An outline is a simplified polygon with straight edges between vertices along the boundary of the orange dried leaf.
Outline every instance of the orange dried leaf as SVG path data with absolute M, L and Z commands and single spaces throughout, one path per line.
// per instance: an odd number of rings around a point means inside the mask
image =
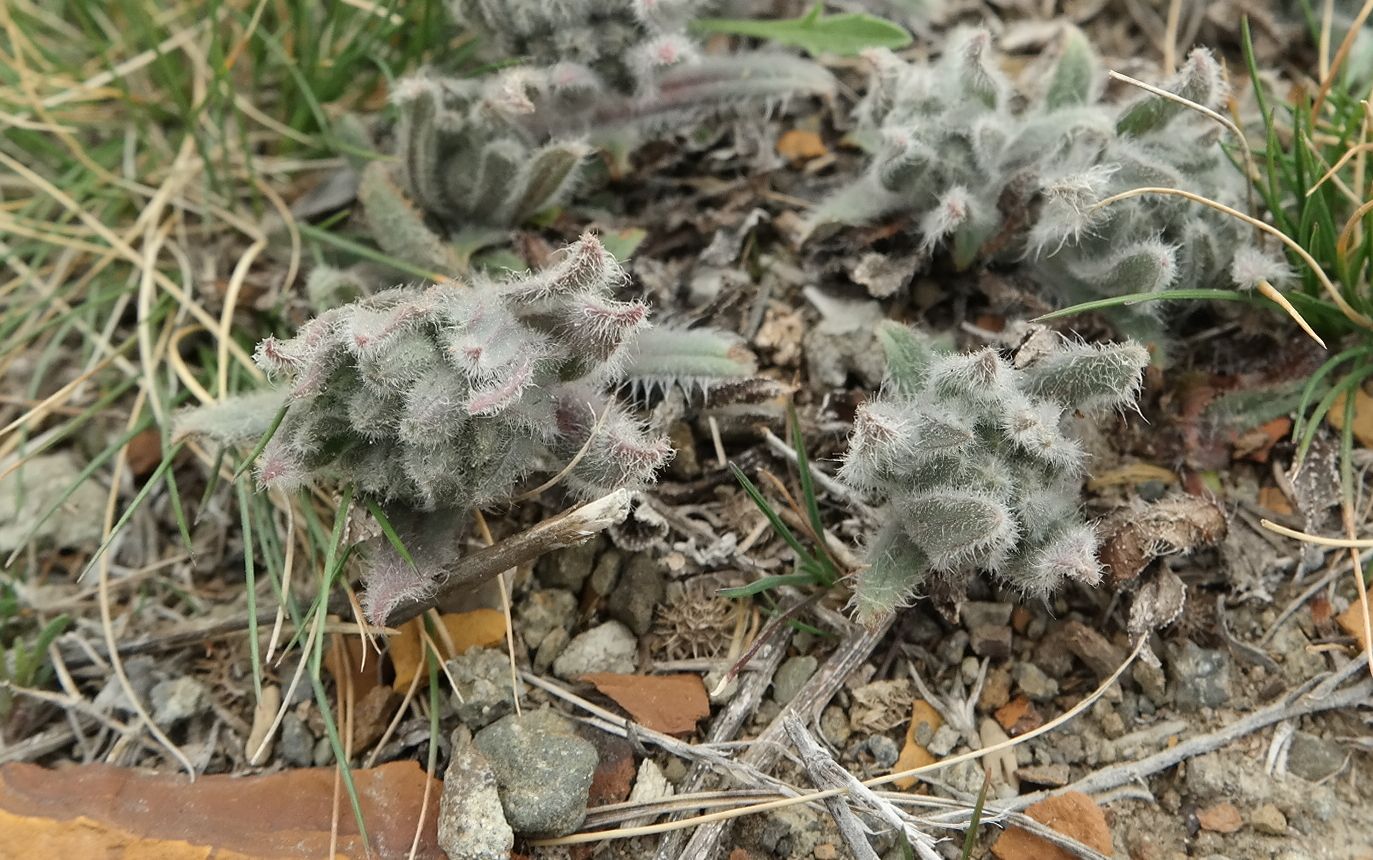
M 360 637 L 352 635 L 331 634 L 328 646 L 323 656 L 324 667 L 335 680 L 341 691 L 346 683 L 351 691 L 352 701 L 357 702 L 362 700 L 381 682 L 379 657 L 373 652 L 369 652 L 366 644 Z
M 782 134 L 778 140 L 776 147 L 777 153 L 791 162 L 802 162 L 826 155 L 830 152 L 818 133 L 812 131 L 793 129 Z
M 158 774 L 97 764 L 50 770 L 24 762 L 0 766 L 0 843 L 25 846 L 24 857 L 131 857 L 176 860 L 319 857 L 329 856 L 336 773 L 332 768 L 309 768 L 251 777 L 220 775 L 201 776 L 191 783 L 182 774 Z M 352 771 L 374 857 L 406 857 L 419 817 L 427 776 L 414 762 L 393 762 L 374 769 Z M 437 844 L 436 820 L 441 784 L 433 780 L 417 857 L 438 860 L 444 857 Z M 339 815 L 336 858 L 363 858 L 366 854 L 352 814 Z
M 695 730 L 697 721 L 710 714 L 710 704 L 704 685 L 699 676 L 692 674 L 662 675 L 643 675 L 604 673 L 584 675 L 579 679 L 588 682 L 626 711 L 639 723 L 648 728 L 667 734 L 685 734 Z
M 1237 832 L 1243 825 L 1243 819 L 1239 811 L 1231 802 L 1221 802 L 1200 810 L 1196 814 L 1199 825 L 1205 830 L 1225 834 Z
M 1360 602 L 1355 599 L 1345 611 L 1336 616 L 1336 621 L 1343 631 L 1354 638 L 1358 644 L 1359 649 L 1366 651 L 1368 646 L 1365 624 Z M 1373 621 L 1373 599 L 1370 599 L 1370 605 L 1367 611 L 1369 619 Z
M 1373 396 L 1359 388 L 1355 392 L 1354 414 L 1352 425 L 1352 434 L 1360 446 L 1373 449 Z M 1346 395 L 1342 392 L 1333 402 L 1327 414 L 1328 421 L 1337 430 L 1343 430 L 1346 406 Z
M 1025 811 L 1031 818 L 1108 856 L 1114 853 L 1111 835 L 1104 813 L 1089 796 L 1080 792 L 1071 791 L 1047 798 L 1028 807 Z M 1077 856 L 1021 828 L 1009 827 L 992 846 L 992 854 L 1000 860 L 1073 860 Z
M 917 737 L 926 733 L 920 726 L 927 725 L 930 735 L 943 726 L 943 717 L 925 700 L 918 699 L 913 702 L 911 722 L 908 726 L 905 741 L 899 757 L 891 772 L 896 773 L 933 764 L 939 760 L 917 741 Z M 902 790 L 910 789 L 919 779 L 913 776 L 895 780 L 893 785 Z
M 473 648 L 501 646 L 505 642 L 506 628 L 503 612 L 492 609 L 479 609 L 466 612 L 441 614 L 440 619 L 457 653 L 450 653 L 442 635 L 436 642 L 445 660 L 464 653 Z M 395 671 L 392 688 L 401 692 L 407 691 L 416 673 L 422 671 L 424 652 L 420 633 L 423 628 L 423 619 L 416 617 L 402 626 L 399 634 L 388 639 L 388 648 Z
M 1258 504 L 1268 510 L 1281 515 L 1292 515 L 1294 511 L 1285 494 L 1277 486 L 1265 486 L 1260 489 L 1258 496 Z

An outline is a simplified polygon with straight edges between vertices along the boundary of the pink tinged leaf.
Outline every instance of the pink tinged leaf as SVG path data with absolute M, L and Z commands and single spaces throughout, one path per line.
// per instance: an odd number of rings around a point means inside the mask
M 565 257 L 545 273 L 548 281 L 559 292 L 600 291 L 622 280 L 624 276 L 616 260 L 593 233 L 588 231 L 582 234 L 578 241 L 568 248 Z
M 384 626 L 394 610 L 403 605 L 426 600 L 433 596 L 436 591 L 439 571 L 418 568 L 405 561 L 389 545 L 380 551 L 379 556 L 365 573 L 366 588 L 363 600 L 363 609 L 369 621 L 378 626 Z
M 261 454 L 257 468 L 257 477 L 259 485 L 264 488 L 278 489 L 288 493 L 297 489 L 305 483 L 306 476 L 304 467 L 287 451 L 283 445 L 273 440 L 266 447 Z
M 610 440 L 610 450 L 616 461 L 622 465 L 626 474 L 640 476 L 645 480 L 666 462 L 673 452 L 671 446 L 666 436 L 650 440 L 637 433 L 624 433 L 613 436 Z
M 258 344 L 254 353 L 254 361 L 265 373 L 272 375 L 279 373 L 296 371 L 300 365 L 299 357 L 287 349 L 285 344 L 274 337 L 268 336 Z
M 633 333 L 648 326 L 648 307 L 640 301 L 622 302 L 594 296 L 588 296 L 572 302 L 570 309 L 570 318 L 567 334 L 574 343 L 590 351 L 598 358 L 606 357 L 623 343 Z
M 474 389 L 468 401 L 467 408 L 468 414 L 473 416 L 497 414 L 518 402 L 525 389 L 532 383 L 534 366 L 533 360 L 528 360 L 506 377 L 482 388 Z

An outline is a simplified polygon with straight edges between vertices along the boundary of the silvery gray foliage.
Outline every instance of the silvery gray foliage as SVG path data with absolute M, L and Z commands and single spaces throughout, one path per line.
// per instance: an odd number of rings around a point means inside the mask
M 532 468 L 558 468 L 591 441 L 566 480 L 585 496 L 645 484 L 670 453 L 665 439 L 653 438 L 607 394 L 621 379 L 621 367 L 648 323 L 648 307 L 639 301 L 617 301 L 611 291 L 624 278 L 618 264 L 594 236 L 587 234 L 544 271 L 481 284 L 450 281 L 427 287 L 396 287 L 322 313 L 287 340 L 264 339 L 254 356 L 262 368 L 288 385 L 286 416 L 259 459 L 258 476 L 263 484 L 290 490 L 317 476 L 335 476 L 378 501 L 420 510 L 476 507 L 503 499 Z
M 777 104 L 795 95 L 832 93 L 835 81 L 820 65 L 789 55 L 770 51 L 747 51 L 725 55 L 705 54 L 685 30 L 690 19 L 720 4 L 704 0 L 454 0 L 449 5 L 457 22 L 497 48 L 500 57 L 520 57 L 527 62 L 497 77 L 506 93 L 526 108 L 520 122 L 526 129 L 547 135 L 585 134 L 596 136 L 628 131 L 651 134 L 686 128 L 719 111 Z
M 876 149 L 865 176 L 823 204 L 815 222 L 857 223 L 895 212 L 913 212 L 922 249 L 945 248 L 960 269 L 976 262 L 1014 261 L 1042 287 L 1069 302 L 1177 287 L 1200 287 L 1228 281 L 1232 254 L 1253 236 L 1240 222 L 1177 197 L 1141 196 L 1096 209 L 1094 204 L 1114 194 L 1149 185 L 1185 189 L 1237 208 L 1245 208 L 1246 180 L 1223 151 L 1221 125 L 1178 103 L 1150 93 L 1116 103 L 1102 101 L 1105 77 L 1090 44 L 1078 30 L 1069 28 L 1058 60 L 1038 97 L 1025 98 L 1002 73 L 988 32 L 968 29 L 952 35 L 942 58 L 931 64 L 908 63 L 883 50 L 870 53 L 874 68 L 868 93 L 857 108 L 859 131 Z M 1164 88 L 1206 107 L 1220 109 L 1227 94 L 1220 67 L 1210 51 L 1198 48 Z
M 840 475 L 848 485 L 886 501 L 886 519 L 867 550 L 867 566 L 857 576 L 851 605 L 859 621 L 873 625 L 926 590 L 961 595 L 965 579 L 981 569 L 1028 597 L 1046 598 L 1067 581 L 1095 584 L 1100 578 L 1095 532 L 1079 515 L 1079 496 L 1086 456 L 1067 426 L 1074 413 L 1099 413 L 1134 405 L 1149 353 L 1133 342 L 1101 346 L 1056 339 L 1050 348 L 1023 368 L 1013 366 L 991 347 L 963 355 L 939 351 L 918 331 L 885 321 L 878 330 L 888 361 L 888 379 L 882 394 L 859 408 Z
M 626 278 L 617 262 L 590 233 L 571 246 L 542 271 L 477 282 L 447 281 L 428 287 L 398 286 L 325 311 L 303 325 L 292 339 L 263 339 L 254 356 L 260 367 L 281 384 L 276 391 L 254 394 L 180 416 L 178 431 L 236 443 L 253 438 L 276 409 L 284 408 L 280 423 L 257 459 L 257 477 L 262 486 L 290 491 L 319 478 L 351 485 L 385 512 L 412 551 L 413 565 L 383 541 L 370 556 L 365 607 L 371 620 L 382 624 L 396 605 L 428 595 L 458 546 L 456 536 L 473 508 L 507 500 L 522 480 L 534 472 L 564 472 L 561 483 L 583 498 L 648 485 L 672 453 L 666 438 L 652 433 L 614 399 L 613 391 L 625 382 L 626 366 L 644 361 L 636 342 L 650 324 L 645 303 L 619 300 L 612 293 Z M 683 385 L 699 377 L 699 367 L 683 366 Z
M 565 203 L 584 176 L 591 155 L 599 145 L 622 151 L 641 137 L 688 129 L 713 115 L 745 108 L 767 110 L 795 96 L 831 94 L 834 78 L 816 63 L 788 55 L 756 51 L 721 56 L 701 54 L 683 26 L 703 4 L 694 0 L 612 0 L 608 2 L 535 2 L 531 0 L 460 0 L 451 5 L 459 21 L 502 50 L 501 59 L 520 57 L 530 61 L 485 77 L 458 78 L 427 71 L 399 80 L 391 93 L 399 118 L 393 133 L 397 164 L 367 164 L 358 191 L 374 240 L 390 255 L 439 272 L 458 271 L 463 261 L 446 236 L 465 231 L 469 240 L 483 232 L 508 230 L 540 212 Z

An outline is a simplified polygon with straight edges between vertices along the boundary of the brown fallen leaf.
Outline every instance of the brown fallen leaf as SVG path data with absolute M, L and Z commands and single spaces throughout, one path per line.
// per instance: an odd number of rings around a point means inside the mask
M 354 702 L 362 701 L 370 691 L 381 683 L 380 660 L 359 636 L 331 634 L 322 661 L 325 668 L 343 690 L 346 681 Z
M 1257 500 L 1259 505 L 1268 510 L 1281 515 L 1288 516 L 1294 514 L 1294 510 L 1285 493 L 1278 487 L 1270 485 L 1262 487 L 1259 491 Z
M 505 640 L 506 629 L 504 613 L 493 609 L 479 609 L 466 612 L 440 614 L 440 618 L 448 637 L 452 642 L 456 652 L 450 653 L 443 635 L 437 638 L 436 643 L 445 660 L 462 654 L 473 648 L 501 646 Z M 401 626 L 399 634 L 388 639 L 388 649 L 395 672 L 392 689 L 404 693 L 423 665 L 424 654 L 420 632 L 423 628 L 423 618 L 415 618 Z
M 1027 808 L 1024 812 L 1035 820 L 1108 856 L 1114 854 L 1111 835 L 1104 813 L 1088 795 L 1073 791 L 1050 797 Z M 992 846 L 992 854 L 1000 860 L 1074 860 L 1075 855 L 1021 828 L 1009 827 Z
M 147 477 L 161 462 L 163 458 L 162 442 L 160 432 L 155 428 L 150 428 L 135 435 L 128 443 L 125 455 L 128 468 L 134 476 L 141 479 Z
M 660 675 L 643 675 L 604 673 L 582 675 L 580 679 L 593 684 L 599 691 L 613 700 L 638 722 L 648 728 L 667 734 L 685 734 L 695 730 L 697 721 L 710 714 L 710 704 L 704 685 L 699 676 L 692 674 Z
M 1354 413 L 1352 425 L 1352 433 L 1359 445 L 1366 448 L 1373 447 L 1373 396 L 1358 387 L 1355 391 Z M 1328 422 L 1337 430 L 1343 431 L 1345 425 L 1346 395 L 1342 392 L 1332 403 L 1327 415 Z
M 776 149 L 779 155 L 791 162 L 803 162 L 829 154 L 829 150 L 818 133 L 809 130 L 793 129 L 782 134 L 776 144 Z
M 1337 615 L 1335 620 L 1344 632 L 1355 639 L 1360 650 L 1367 650 L 1368 644 L 1364 618 L 1361 609 L 1361 603 L 1355 599 L 1346 610 Z M 1371 596 L 1367 612 L 1369 619 L 1373 621 L 1373 598 Z
M 913 702 L 911 720 L 908 726 L 904 744 L 898 759 L 891 772 L 895 773 L 933 764 L 939 760 L 916 738 L 923 737 L 928 738 L 943 725 L 943 718 L 929 703 L 922 699 L 918 699 Z M 894 784 L 898 789 L 907 790 L 917 783 L 918 777 L 913 776 L 895 780 Z
M 1273 420 L 1238 435 L 1234 441 L 1234 457 L 1260 463 L 1267 463 L 1274 445 L 1288 437 L 1292 428 L 1292 420 L 1285 416 Z
M 95 763 L 54 770 L 26 763 L 0 765 L 0 842 L 24 846 L 27 857 L 124 857 L 163 860 L 268 860 L 329 856 L 334 805 L 335 770 L 328 768 L 300 769 L 260 776 L 208 775 L 189 782 L 182 774 L 158 774 Z M 404 858 L 410 851 L 427 777 L 414 762 L 393 762 L 374 769 L 352 771 L 374 858 Z M 437 843 L 437 809 L 442 785 L 433 780 L 417 857 L 444 860 Z M 338 820 L 337 858 L 364 858 L 364 846 L 345 797 Z
M 1130 463 L 1094 474 L 1087 484 L 1088 489 L 1094 492 L 1113 486 L 1129 486 L 1154 481 L 1169 485 L 1178 483 L 1178 477 L 1175 471 L 1149 463 Z
M 1243 819 L 1239 811 L 1231 802 L 1221 802 L 1197 811 L 1196 816 L 1202 829 L 1218 833 L 1227 834 L 1237 832 L 1243 825 Z

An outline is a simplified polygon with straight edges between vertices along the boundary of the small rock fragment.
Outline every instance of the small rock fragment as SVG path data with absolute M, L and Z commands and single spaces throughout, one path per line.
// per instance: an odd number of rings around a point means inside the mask
M 961 733 L 947 724 L 939 727 L 925 745 L 926 749 L 933 755 L 939 758 L 949 755 L 962 739 Z
M 670 797 L 674 794 L 674 790 L 661 768 L 650 758 L 645 758 L 641 763 L 631 791 L 628 798 L 629 802 L 646 803 Z M 650 823 L 654 816 L 648 816 L 643 819 L 629 822 L 624 826 L 634 826 L 638 823 Z
M 1228 656 L 1222 651 L 1204 649 L 1189 640 L 1181 647 L 1171 649 L 1169 670 L 1174 686 L 1174 698 L 1177 709 L 1184 712 L 1195 712 L 1203 708 L 1215 708 L 1225 704 L 1230 699 L 1230 668 Z
M 511 712 L 515 701 L 508 655 L 494 648 L 479 648 L 448 660 L 446 667 L 454 685 L 453 705 L 460 721 L 474 731 Z
M 553 664 L 554 674 L 564 680 L 574 680 L 582 675 L 600 672 L 627 674 L 633 673 L 636 664 L 637 650 L 637 641 L 633 633 L 623 624 L 617 621 L 609 621 L 584 632 L 573 638 Z
M 1156 707 L 1161 707 L 1167 700 L 1166 676 L 1162 668 L 1142 661 L 1136 661 L 1131 671 L 1132 677 L 1139 685 L 1146 698 Z
M 977 704 L 977 709 L 984 712 L 993 711 L 1003 706 L 1009 701 L 1012 681 L 1010 670 L 1003 666 L 988 671 Z
M 494 774 L 506 820 L 516 833 L 562 835 L 577 829 L 585 818 L 589 791 L 598 761 L 595 747 L 575 734 L 566 720 L 549 709 L 517 715 L 508 715 L 478 732 L 474 740 L 475 746 L 487 759 Z
M 1196 814 L 1198 822 L 1202 829 L 1218 833 L 1227 834 L 1237 832 L 1243 825 L 1243 819 L 1238 809 L 1231 802 L 1221 802 L 1199 810 Z
M 666 576 L 662 566 L 649 554 L 641 553 L 633 556 L 622 571 L 617 585 L 608 598 L 607 611 L 611 617 L 622 622 L 639 637 L 648 633 L 652 626 L 654 610 L 664 599 L 666 588 Z
M 1276 805 L 1268 803 L 1260 806 L 1250 815 L 1250 823 L 1257 832 L 1267 835 L 1280 836 L 1285 835 L 1289 826 L 1285 815 Z
M 1312 734 L 1300 731 L 1293 734 L 1287 753 L 1287 765 L 1289 772 L 1311 782 L 1318 782 L 1331 776 L 1343 768 L 1347 757 L 1345 753 L 1338 745 Z
M 588 582 L 588 587 L 596 596 L 604 598 L 611 594 L 615 588 L 620 576 L 622 557 L 619 551 L 612 547 L 604 552 L 597 561 Z
M 970 644 L 974 653 L 981 657 L 997 659 L 1008 657 L 1011 653 L 1012 633 L 1010 626 L 1000 625 L 996 626 L 988 625 L 983 625 L 973 629 L 970 639 Z
M 1065 763 L 1050 764 L 1018 767 L 1016 771 L 1018 777 L 1024 782 L 1040 786 L 1055 787 L 1062 787 L 1068 783 L 1070 776 L 1070 767 Z
M 1059 692 L 1058 682 L 1043 672 L 1038 666 L 1031 662 L 1017 663 L 1012 671 L 1012 675 L 1019 690 L 1035 702 L 1047 702 L 1053 699 Z
M 459 729 L 453 733 L 451 758 L 444 777 L 438 820 L 438 845 L 451 860 L 504 860 L 509 857 L 514 845 L 514 833 L 505 818 L 494 772 L 484 756 Z
M 159 726 L 168 727 L 197 715 L 208 708 L 208 692 L 202 683 L 188 675 L 160 682 L 152 687 L 149 698 L 153 708 L 153 719 Z
M 539 643 L 533 659 L 533 664 L 536 671 L 541 674 L 547 672 L 554 662 L 562 653 L 570 640 L 570 634 L 565 628 L 555 627 L 547 633 Z
M 1012 615 L 1013 606 L 1008 603 L 977 601 L 970 601 L 963 604 L 960 620 L 963 625 L 971 635 L 978 627 L 987 626 L 1008 626 Z
M 822 738 L 834 746 L 841 747 L 846 743 L 852 733 L 849 717 L 840 706 L 830 705 L 823 710 L 819 723 L 819 731 Z
M 0 552 L 10 553 L 33 531 L 32 540 L 41 546 L 72 547 L 99 541 L 101 533 L 101 519 L 106 491 L 94 480 L 77 481 L 82 468 L 70 454 L 32 456 L 23 465 L 0 480 Z M 38 526 L 36 522 L 41 513 L 60 500 L 74 486 L 74 490 L 62 501 L 57 513 Z
M 539 560 L 536 569 L 539 579 L 546 585 L 566 589 L 574 593 L 579 591 L 587 578 L 591 574 L 596 557 L 600 549 L 600 541 L 594 539 L 550 553 Z
M 789 703 L 800 691 L 818 668 L 818 659 L 809 655 L 789 657 L 778 668 L 774 677 L 772 687 L 772 697 L 780 706 Z
M 287 711 L 282 718 L 279 741 L 277 745 L 278 754 L 286 762 L 296 767 L 309 767 L 314 765 L 314 748 L 316 740 L 305 722 L 293 711 Z
M 866 749 L 872 756 L 877 767 L 885 769 L 890 768 L 897 762 L 900 755 L 900 751 L 895 741 L 888 736 L 879 734 L 871 736 L 865 743 Z
M 527 648 L 534 651 L 554 628 L 569 628 L 575 619 L 577 604 L 576 597 L 569 591 L 557 588 L 534 590 L 519 601 L 516 612 L 516 630 L 523 639 Z

